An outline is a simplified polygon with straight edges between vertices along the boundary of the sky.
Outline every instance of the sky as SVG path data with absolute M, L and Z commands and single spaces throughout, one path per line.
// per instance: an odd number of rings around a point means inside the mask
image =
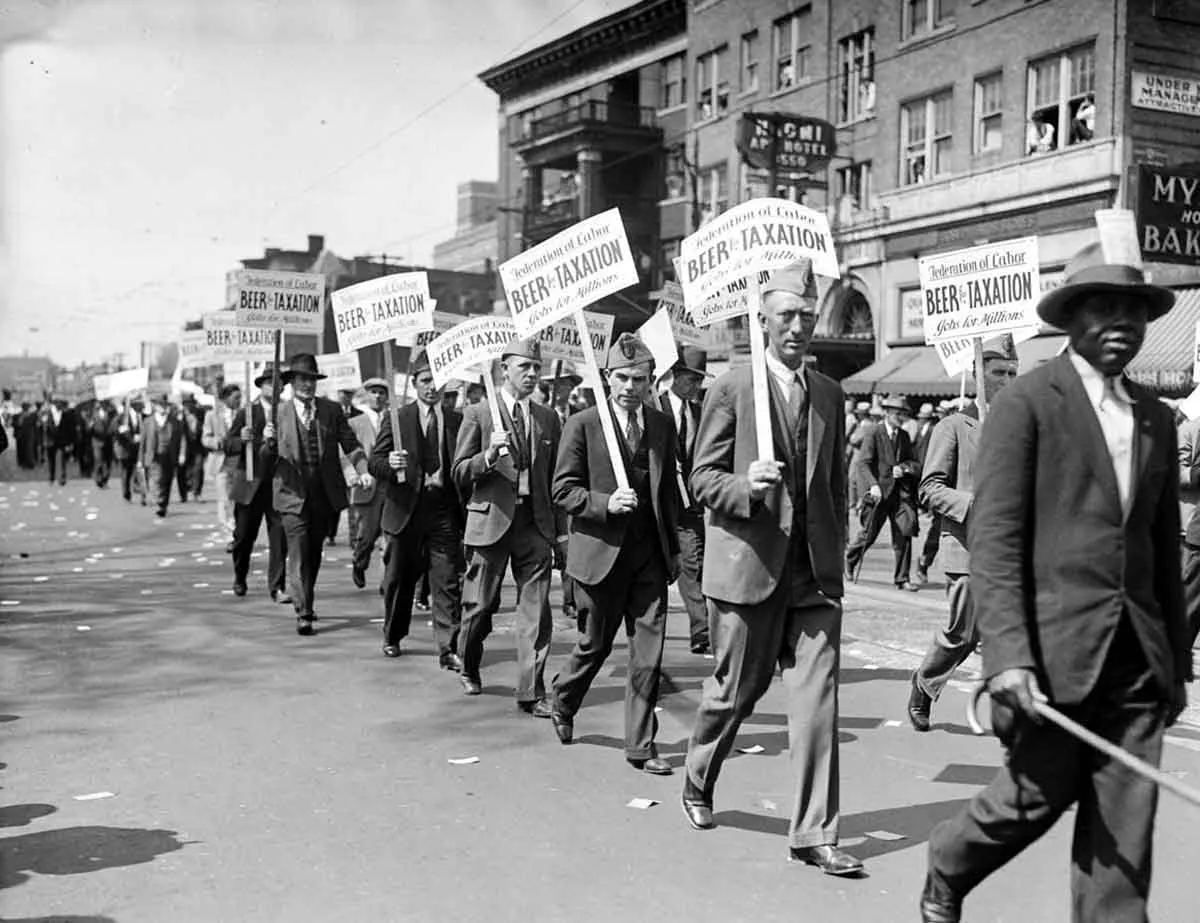
M 626 0 L 0 0 L 0 355 L 47 355 L 62 365 L 115 360 L 134 365 L 141 340 L 172 341 L 185 322 L 223 306 L 225 273 L 269 246 L 305 250 L 308 234 L 324 234 L 327 247 L 342 257 L 383 253 L 415 263 L 428 263 L 434 243 L 454 235 L 457 183 L 497 177 L 497 97 L 475 77 L 483 69 L 631 4 Z

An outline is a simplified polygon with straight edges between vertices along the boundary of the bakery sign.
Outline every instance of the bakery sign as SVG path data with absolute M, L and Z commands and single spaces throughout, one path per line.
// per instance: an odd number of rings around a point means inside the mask
M 754 169 L 787 173 L 807 173 L 826 165 L 836 152 L 836 134 L 834 126 L 830 122 L 812 117 L 783 115 L 776 113 L 744 113 L 738 128 L 736 145 L 746 164 Z
M 1200 75 L 1181 76 L 1136 70 L 1131 71 L 1131 102 L 1134 107 L 1191 116 L 1200 116 Z
M 1200 265 L 1200 170 L 1189 168 L 1149 166 L 1142 163 L 1138 168 L 1136 221 L 1140 246 L 1144 259 L 1157 262 Z

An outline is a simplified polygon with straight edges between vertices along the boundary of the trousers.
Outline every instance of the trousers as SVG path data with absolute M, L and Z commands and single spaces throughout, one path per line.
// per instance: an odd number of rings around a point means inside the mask
M 235 583 L 245 583 L 250 567 L 251 556 L 264 518 L 267 526 L 268 550 L 267 582 L 270 593 L 285 590 L 285 571 L 288 554 L 285 534 L 280 518 L 273 508 L 271 485 L 269 481 L 260 483 L 250 504 L 236 503 L 234 509 L 235 525 L 232 556 Z
M 900 503 L 898 492 L 894 491 L 889 497 L 875 505 L 866 528 L 861 531 L 848 546 L 845 554 L 846 562 L 850 569 L 857 570 L 865 554 L 877 538 L 885 522 L 890 522 L 891 534 L 895 563 L 893 582 L 898 586 L 908 581 L 911 564 L 912 539 L 898 523 L 897 514 Z
M 916 673 L 916 685 L 935 701 L 955 671 L 973 652 L 979 639 L 974 606 L 968 574 L 947 574 L 947 596 L 949 604 L 949 621 L 945 628 L 937 632 Z
M 1184 542 L 1183 549 L 1183 578 L 1185 597 L 1185 606 L 1188 620 L 1190 643 L 1194 647 L 1200 632 L 1200 547 Z
M 680 571 L 678 579 L 678 588 L 688 615 L 690 643 L 692 649 L 709 647 L 711 637 L 708 607 L 701 590 L 703 560 L 705 543 L 703 509 L 696 507 L 680 513 L 676 531 L 680 549 Z

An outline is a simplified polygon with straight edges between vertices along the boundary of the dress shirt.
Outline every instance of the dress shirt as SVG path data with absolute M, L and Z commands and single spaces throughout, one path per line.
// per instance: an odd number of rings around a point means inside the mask
M 527 397 L 519 401 L 506 388 L 502 388 L 499 392 L 511 419 L 514 408 L 519 402 L 522 409 L 527 441 L 525 448 L 526 456 L 529 460 L 529 465 L 519 473 L 518 490 L 518 496 L 525 497 L 530 495 L 529 476 L 529 471 L 532 464 L 532 425 L 530 409 L 530 401 Z
M 807 391 L 805 372 L 806 367 L 802 365 L 797 369 L 790 369 L 768 349 L 766 353 L 766 365 L 768 370 L 776 380 L 784 397 L 785 401 L 790 404 L 792 387 L 793 383 L 798 381 L 802 388 Z
M 1134 400 L 1129 394 L 1120 376 L 1106 377 L 1072 349 L 1068 349 L 1068 355 L 1073 366 L 1079 375 L 1090 403 L 1099 423 L 1107 446 L 1117 483 L 1122 510 L 1127 509 L 1131 491 L 1133 468 Z
M 625 442 L 625 435 L 628 429 L 630 413 L 614 401 L 610 401 L 615 414 L 618 430 L 618 437 Z M 634 410 L 632 415 L 640 434 L 644 438 L 645 431 L 643 410 L 641 404 Z M 630 447 L 630 454 L 632 455 L 635 447 Z
M 673 419 L 678 433 L 686 414 L 686 453 L 690 457 L 695 441 L 698 422 L 694 409 L 672 391 L 668 390 L 667 395 Z M 692 499 L 684 476 L 684 466 L 685 460 L 684 453 L 680 452 L 677 458 L 677 468 L 676 477 L 681 499 L 685 507 L 691 507 Z
M 377 411 L 365 406 L 361 408 L 361 412 L 366 415 L 372 426 L 376 434 L 380 431 L 383 415 L 382 411 Z
M 437 446 L 438 468 L 433 474 L 424 474 L 424 487 L 443 487 L 443 461 L 441 448 L 445 433 L 444 426 L 444 414 L 443 414 L 440 400 L 432 406 L 418 400 L 419 416 L 419 423 L 423 440 L 429 424 L 430 413 L 432 413 L 437 424 L 438 432 L 438 442 Z
M 57 427 L 60 423 L 62 415 L 62 411 L 56 406 L 52 405 L 50 409 L 50 416 L 55 427 Z
M 300 422 L 302 427 L 307 430 L 311 424 L 315 415 L 315 408 L 316 404 L 315 399 L 311 401 L 306 405 L 299 397 L 293 397 L 293 403 L 296 411 L 297 417 Z

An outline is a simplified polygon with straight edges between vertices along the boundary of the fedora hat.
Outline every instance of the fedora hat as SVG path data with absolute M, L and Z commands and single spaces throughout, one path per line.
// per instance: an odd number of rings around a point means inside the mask
M 283 381 L 289 382 L 297 375 L 304 375 L 319 380 L 328 377 L 320 372 L 314 355 L 305 353 L 298 353 L 289 360 L 286 368 L 282 370 L 281 377 Z
M 680 345 L 678 358 L 672 368 L 673 371 L 689 371 L 705 377 L 711 377 L 707 370 L 707 354 L 705 350 L 699 347 L 691 345 Z
M 1139 296 L 1147 301 L 1149 312 L 1148 319 L 1152 321 L 1167 313 L 1175 302 L 1175 295 L 1171 290 L 1146 282 L 1143 270 L 1134 266 L 1106 263 L 1100 243 L 1092 243 L 1079 250 L 1067 264 L 1062 285 L 1043 296 L 1037 307 L 1038 314 L 1046 323 L 1063 328 L 1082 297 L 1094 293 L 1108 293 Z
M 917 417 L 918 420 L 927 420 L 933 418 L 934 408 L 932 403 L 927 402 L 922 404 L 918 412 Z
M 254 387 L 260 387 L 264 380 L 273 379 L 273 363 L 267 363 L 264 367 L 253 380 Z
M 540 378 L 544 381 L 554 381 L 556 378 L 560 380 L 573 380 L 577 383 L 581 383 L 583 379 L 578 372 L 574 363 L 568 360 L 561 360 L 561 367 L 557 362 L 552 364 L 544 373 Z M 555 373 L 558 368 L 558 374 Z
M 889 395 L 882 400 L 880 405 L 883 410 L 908 411 L 909 409 L 908 405 L 904 398 L 898 395 Z

